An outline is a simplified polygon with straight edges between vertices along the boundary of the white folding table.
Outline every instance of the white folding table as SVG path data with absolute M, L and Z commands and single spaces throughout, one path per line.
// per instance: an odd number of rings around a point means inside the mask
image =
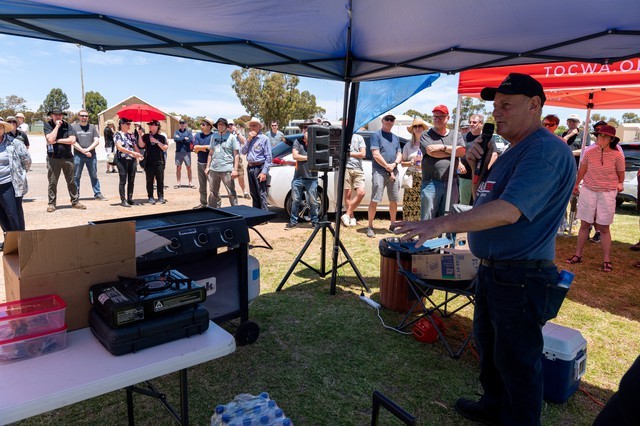
M 161 399 L 163 403 L 182 424 L 188 424 L 187 368 L 233 353 L 236 347 L 234 337 L 211 321 L 207 331 L 202 334 L 166 343 L 137 352 L 114 357 L 103 347 L 87 328 L 68 333 L 66 349 L 60 351 L 21 361 L 0 365 L 0 424 L 7 424 L 123 388 L 127 388 L 127 395 L 129 422 L 133 422 L 132 391 L 141 391 L 135 385 L 180 370 L 181 394 L 181 417 L 176 413 Z M 140 393 L 151 394 L 144 390 Z

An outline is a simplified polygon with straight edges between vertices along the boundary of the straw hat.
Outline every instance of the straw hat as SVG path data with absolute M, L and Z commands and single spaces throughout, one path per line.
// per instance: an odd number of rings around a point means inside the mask
M 200 122 L 205 122 L 209 124 L 212 128 L 214 125 L 214 120 L 209 117 L 205 117 L 201 119 Z
M 415 117 L 411 125 L 407 127 L 407 130 L 411 133 L 413 132 L 413 128 L 416 126 L 421 125 L 423 126 L 425 130 L 428 130 L 429 128 L 428 124 L 421 118 L 419 117 Z
M 263 126 L 261 122 L 258 118 L 254 117 L 253 117 L 247 122 L 247 126 L 248 126 L 253 123 L 256 124 L 257 124 L 262 128 Z

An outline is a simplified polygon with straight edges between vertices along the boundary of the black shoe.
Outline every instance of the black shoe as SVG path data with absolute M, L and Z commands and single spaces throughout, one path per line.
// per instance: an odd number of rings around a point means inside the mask
M 128 199 L 127 202 L 129 204 L 132 206 L 138 205 L 139 204 L 133 201 L 135 200 L 131 199 Z
M 473 421 L 487 425 L 499 425 L 499 412 L 486 407 L 486 405 L 480 401 L 474 401 L 460 397 L 454 404 L 454 408 L 459 414 L 468 419 Z
M 600 243 L 601 239 L 600 232 L 595 232 L 593 236 L 594 237 L 589 238 L 589 241 L 595 243 Z
M 292 223 L 287 223 L 285 227 L 285 230 L 290 230 L 295 228 L 299 225 L 296 223 L 297 224 Z

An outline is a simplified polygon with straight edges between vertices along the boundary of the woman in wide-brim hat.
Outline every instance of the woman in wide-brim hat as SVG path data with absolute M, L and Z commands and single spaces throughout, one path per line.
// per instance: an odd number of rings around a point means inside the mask
M 612 272 L 611 251 L 611 236 L 609 228 L 614 218 L 617 193 L 622 191 L 625 174 L 625 161 L 624 156 L 616 146 L 619 141 L 615 128 L 609 125 L 601 125 L 593 133 L 596 137 L 596 144 L 585 151 L 580 166 L 573 193 L 576 195 L 580 194 L 577 209 L 577 218 L 581 220 L 576 250 L 574 255 L 565 261 L 570 264 L 580 263 L 583 255 L 584 246 L 588 238 L 590 228 L 593 224 L 597 225 L 596 229 L 600 232 L 600 239 L 603 255 L 602 272 Z
M 403 197 L 403 221 L 419 221 L 421 217 L 420 207 L 421 172 L 421 167 L 422 153 L 420 145 L 420 140 L 421 134 L 429 128 L 426 122 L 421 117 L 416 117 L 407 129 L 411 134 L 411 142 L 404 145 L 402 155 L 402 165 L 408 168 L 404 174 L 411 176 L 412 182 L 411 188 L 404 188 Z
M 31 157 L 26 147 L 20 138 L 13 138 L 8 133 L 13 130 L 13 124 L 4 121 L 0 121 L 0 162 L 6 165 L 0 169 L 0 202 L 0 225 L 4 232 L 11 231 L 20 231 L 25 229 L 25 224 L 24 213 L 22 207 L 22 198 L 28 192 L 27 177 L 27 172 L 31 165 Z

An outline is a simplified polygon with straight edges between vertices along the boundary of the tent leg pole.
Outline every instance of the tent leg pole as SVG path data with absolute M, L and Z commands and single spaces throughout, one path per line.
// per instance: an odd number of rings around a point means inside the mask
M 341 222 L 340 217 L 342 213 L 342 203 L 344 196 L 344 179 L 346 171 L 346 164 L 350 149 L 351 136 L 354 131 L 355 118 L 359 86 L 359 82 L 345 82 L 345 88 L 343 108 L 343 121 L 340 150 L 341 158 L 339 165 L 338 181 L 336 201 L 335 226 L 335 231 L 332 255 L 332 271 L 330 289 L 330 294 L 334 295 L 336 291 L 337 267 L 339 253 L 341 244 L 340 239 Z M 360 280 L 364 288 L 368 289 L 354 263 L 350 262 L 353 268 Z

